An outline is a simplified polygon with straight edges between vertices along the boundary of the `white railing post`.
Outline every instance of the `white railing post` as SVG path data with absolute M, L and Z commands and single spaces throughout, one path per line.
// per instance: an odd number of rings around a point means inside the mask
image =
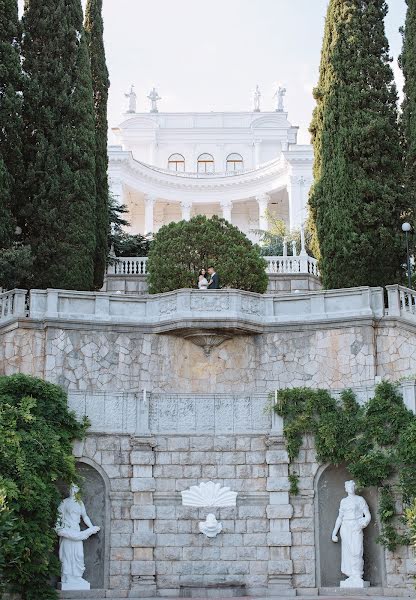
M 398 285 L 390 285 L 386 287 L 387 291 L 388 303 L 388 310 L 389 316 L 400 316 L 401 313 L 399 287 Z

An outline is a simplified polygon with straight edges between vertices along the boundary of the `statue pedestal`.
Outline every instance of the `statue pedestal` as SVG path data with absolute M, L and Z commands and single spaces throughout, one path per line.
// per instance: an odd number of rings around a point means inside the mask
M 73 578 L 68 582 L 62 582 L 58 584 L 58 589 L 65 591 L 90 590 L 90 583 L 80 577 L 81 578 Z
M 359 578 L 351 578 L 351 577 L 340 582 L 340 588 L 352 588 L 359 589 L 366 588 L 370 587 L 370 582 L 364 580 Z

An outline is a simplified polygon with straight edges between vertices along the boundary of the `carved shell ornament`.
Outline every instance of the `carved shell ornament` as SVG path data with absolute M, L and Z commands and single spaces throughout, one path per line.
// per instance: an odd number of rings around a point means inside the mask
M 236 506 L 237 492 L 232 492 L 229 487 L 222 487 L 220 483 L 215 483 L 211 481 L 206 483 L 201 483 L 197 486 L 191 486 L 190 489 L 181 492 L 182 498 L 182 503 L 184 506 L 203 507 L 223 507 Z

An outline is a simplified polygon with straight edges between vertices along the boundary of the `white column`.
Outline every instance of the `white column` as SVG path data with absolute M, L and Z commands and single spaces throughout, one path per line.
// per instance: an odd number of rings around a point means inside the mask
M 290 230 L 300 229 L 306 220 L 307 215 L 308 197 L 311 184 L 311 180 L 302 176 L 295 176 L 293 175 L 288 178 L 287 188 L 289 200 L 289 222 Z
M 111 177 L 109 181 L 109 191 L 111 195 L 115 200 L 116 201 L 116 205 L 120 206 L 123 202 L 123 187 L 122 180 L 118 178 L 113 178 Z
M 264 231 L 268 230 L 268 222 L 266 212 L 268 208 L 269 198 L 268 194 L 264 193 L 256 197 L 258 205 L 259 213 L 259 229 Z
M 183 201 L 181 202 L 182 220 L 189 221 L 191 217 L 191 214 L 192 202 L 188 201 Z
M 155 196 L 149 194 L 145 194 L 144 198 L 145 214 L 145 221 L 144 234 L 146 235 L 150 233 L 153 233 L 154 229 L 154 205 L 156 200 Z
M 233 205 L 231 201 L 221 201 L 222 217 L 230 223 L 232 223 L 232 205 Z

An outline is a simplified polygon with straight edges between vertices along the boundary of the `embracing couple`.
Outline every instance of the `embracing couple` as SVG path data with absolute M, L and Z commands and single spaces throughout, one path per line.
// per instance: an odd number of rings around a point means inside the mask
M 215 271 L 215 268 L 212 266 L 210 266 L 207 273 L 204 268 L 199 272 L 198 283 L 198 288 L 202 290 L 211 289 L 209 290 L 215 289 L 219 289 L 219 279 L 218 275 Z M 209 277 L 209 280 L 206 278 Z

